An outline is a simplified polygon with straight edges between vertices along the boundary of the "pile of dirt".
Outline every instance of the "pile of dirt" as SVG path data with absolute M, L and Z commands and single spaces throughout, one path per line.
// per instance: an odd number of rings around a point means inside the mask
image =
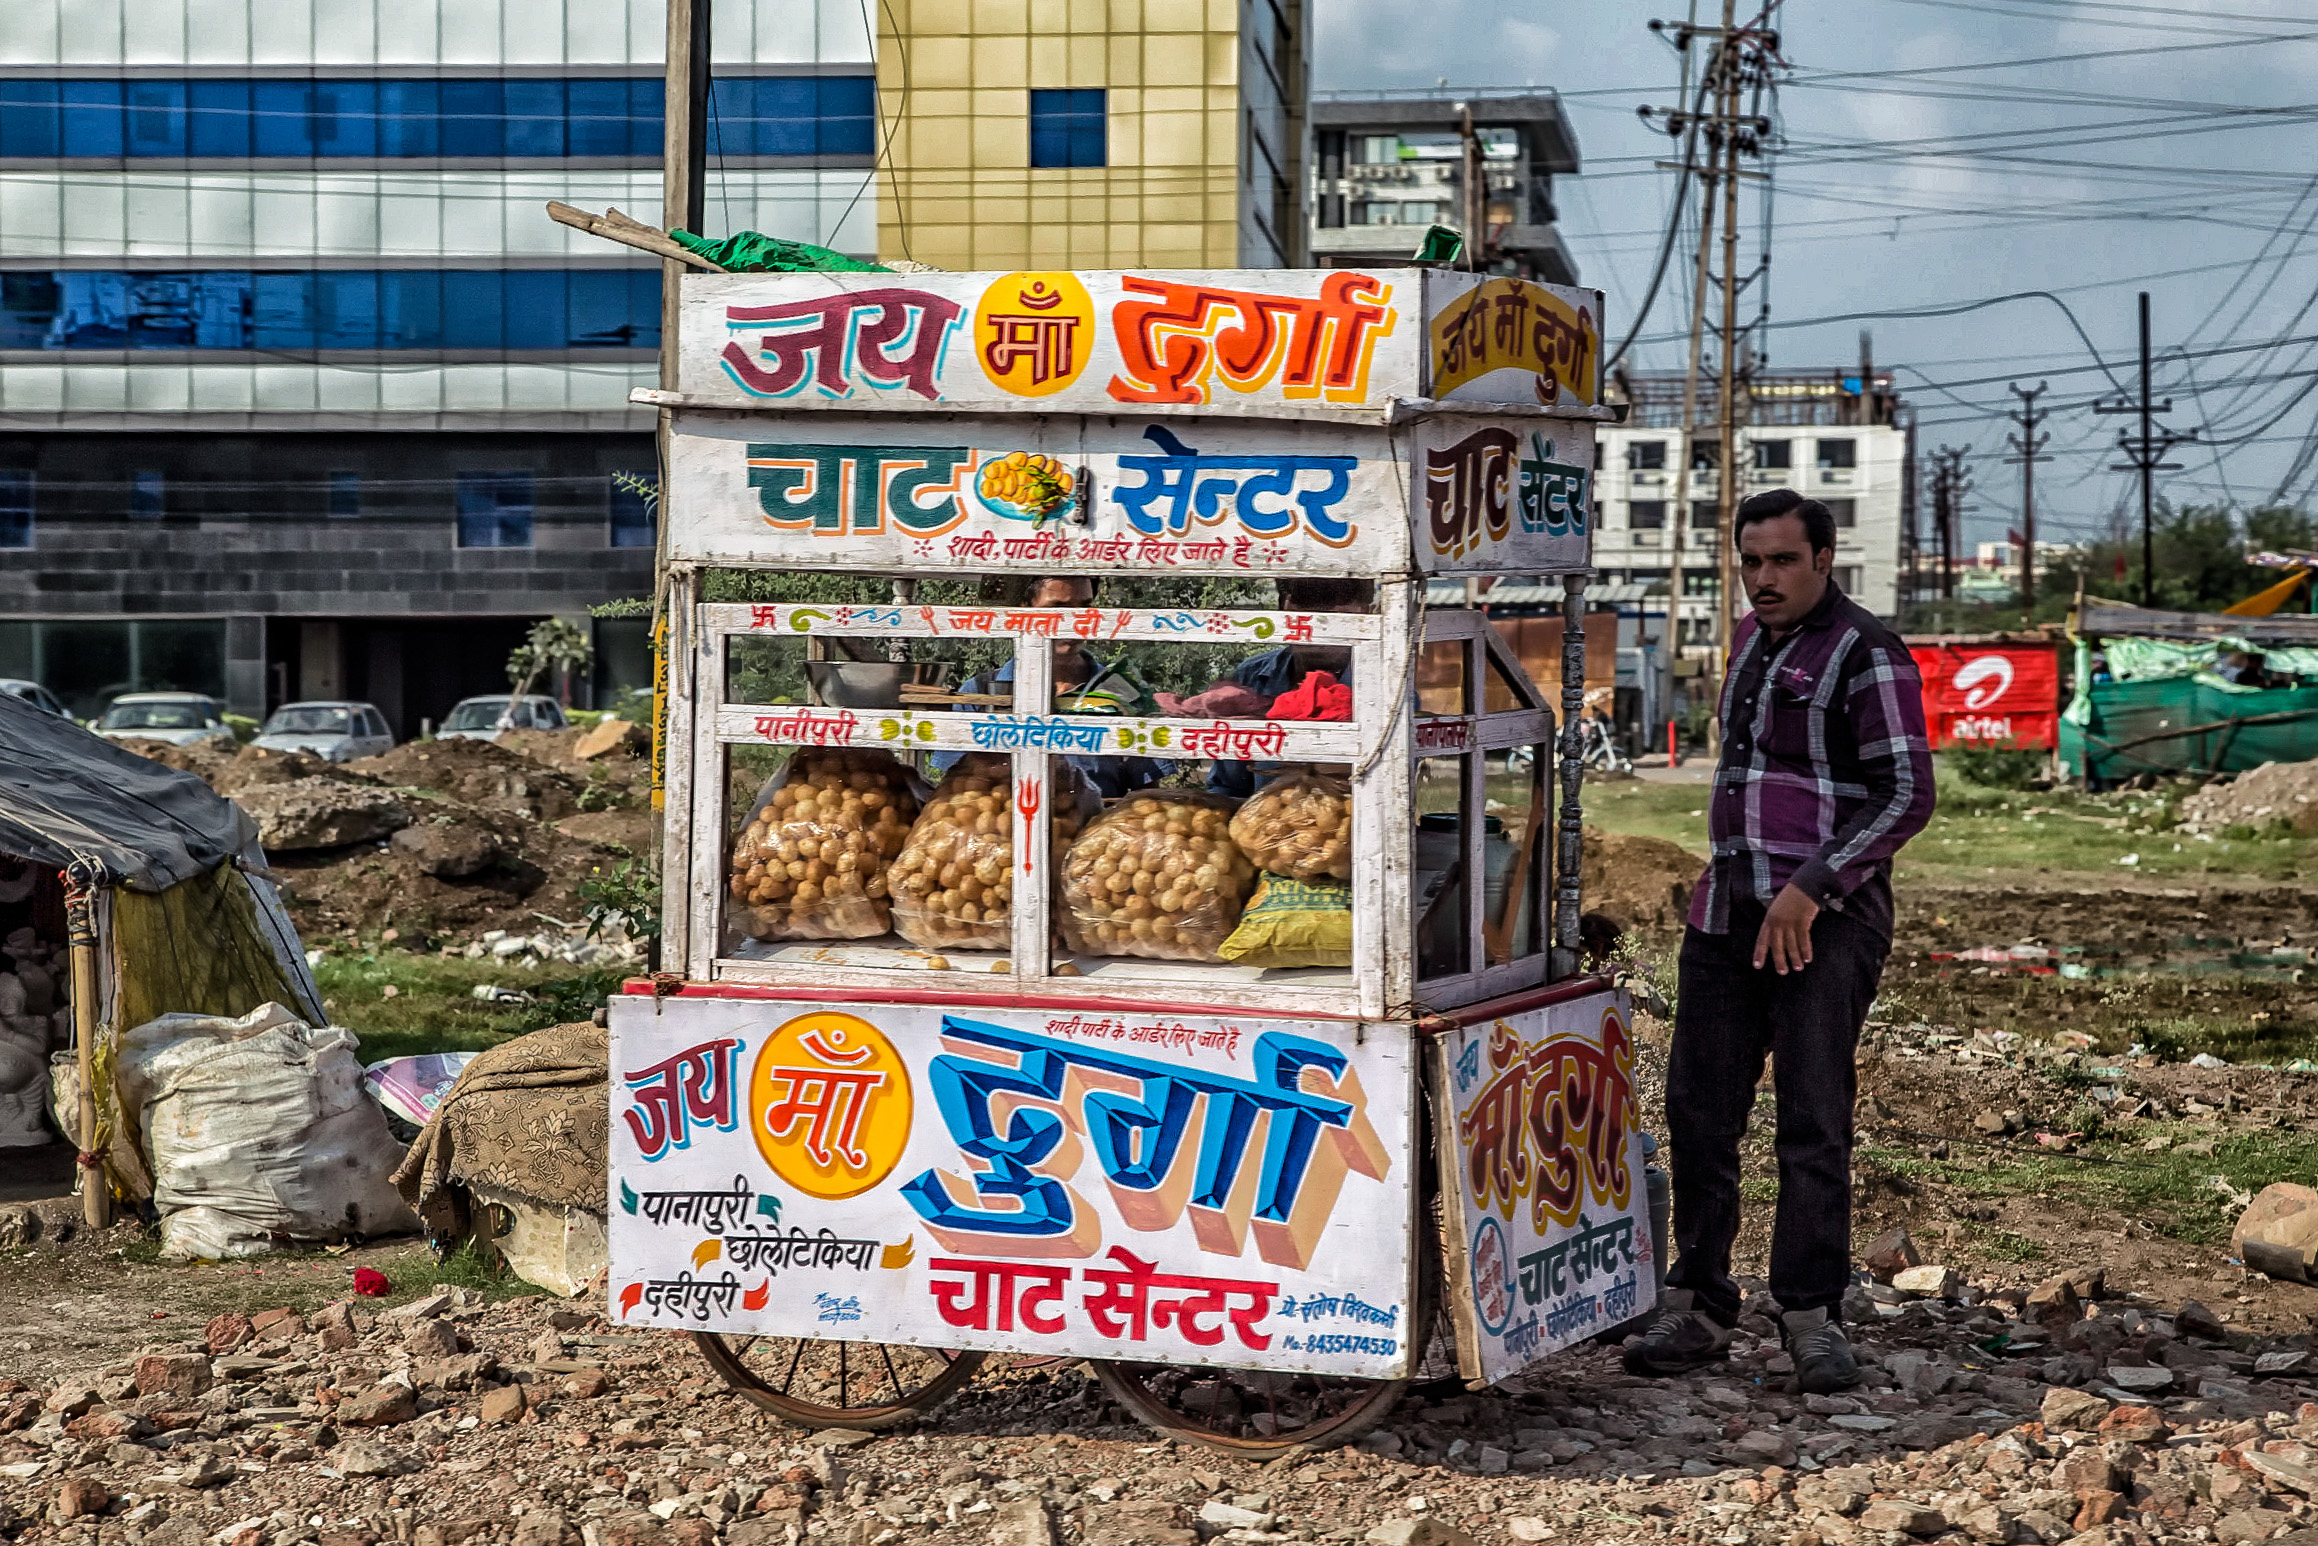
M 1683 924 L 1692 892 L 1706 861 L 1670 841 L 1638 835 L 1612 834 L 1589 826 L 1583 830 L 1581 886 L 1585 911 L 1609 917 L 1621 931 L 1656 933 L 1678 930 Z
M 310 940 L 396 931 L 404 946 L 461 945 L 492 929 L 528 934 L 547 921 L 577 927 L 586 909 L 578 889 L 600 868 L 648 849 L 654 821 L 649 809 L 649 762 L 632 739 L 571 732 L 510 732 L 505 745 L 465 739 L 416 741 L 347 765 L 215 742 L 185 748 L 149 741 L 129 743 L 139 753 L 203 778 L 219 793 L 240 801 L 259 822 L 270 861 L 296 924 Z
M 2212 784 L 2185 797 L 2178 810 L 2186 831 L 2217 835 L 2236 825 L 2260 830 L 2282 824 L 2291 828 L 2297 836 L 2318 835 L 2318 762 L 2280 763 L 2268 762 L 2226 783 Z
M 311 778 L 353 783 L 376 782 L 342 765 L 335 765 L 303 753 L 268 750 L 220 739 L 181 746 L 157 740 L 131 739 L 122 743 L 127 749 L 177 770 L 195 773 L 220 794 L 233 798 L 252 788 L 290 784 Z

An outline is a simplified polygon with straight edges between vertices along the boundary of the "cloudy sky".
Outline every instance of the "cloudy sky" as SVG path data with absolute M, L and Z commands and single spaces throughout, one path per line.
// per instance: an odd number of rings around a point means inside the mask
M 2120 419 L 2095 417 L 2089 403 L 2136 377 L 2135 292 L 2151 291 L 2159 389 L 2175 398 L 2174 426 L 2206 426 L 2215 448 L 2182 448 L 2164 489 L 2176 499 L 2264 504 L 2282 487 L 2289 501 L 2318 509 L 2318 0 L 2176 0 L 1786 0 L 1775 19 L 1792 72 L 1777 97 L 1786 147 L 1773 161 L 1770 364 L 1795 367 L 1856 362 L 1862 326 L 1920 414 L 1920 445 L 1971 445 L 1977 484 L 1967 538 L 1995 537 L 2017 518 L 2018 469 L 2002 464 L 2010 381 L 2049 380 L 2053 462 L 2038 469 L 2039 536 L 2096 536 L 2133 496 L 2133 475 L 2109 471 Z M 1634 109 L 1673 101 L 1680 59 L 1645 23 L 1685 15 L 1692 0 L 1423 0 L 1317 0 L 1314 85 L 1319 89 L 1545 85 L 1563 93 L 1582 147 L 1586 173 L 1556 182 L 1562 229 L 1588 283 L 1606 289 L 1611 337 L 1623 337 L 1648 282 L 1674 179 L 1651 166 L 1670 146 Z M 1689 265 L 1679 251 L 1632 358 L 1645 368 L 1678 366 Z M 1943 317 L 1895 316 L 2031 290 L 2054 291 L 2090 337 L 2089 347 L 2054 300 L 2026 299 Z M 1759 194 L 1750 187 L 1742 213 L 1742 275 L 1762 251 Z M 1717 0 L 1698 0 L 1702 20 L 1720 19 Z M 1877 318 L 1811 323 L 1858 312 Z

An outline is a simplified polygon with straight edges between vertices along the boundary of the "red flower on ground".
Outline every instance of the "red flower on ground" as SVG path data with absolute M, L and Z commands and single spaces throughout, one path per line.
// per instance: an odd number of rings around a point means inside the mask
M 383 1273 L 371 1268 L 365 1267 L 356 1269 L 353 1279 L 353 1289 L 356 1294 L 367 1297 L 384 1297 L 392 1292 L 392 1285 Z

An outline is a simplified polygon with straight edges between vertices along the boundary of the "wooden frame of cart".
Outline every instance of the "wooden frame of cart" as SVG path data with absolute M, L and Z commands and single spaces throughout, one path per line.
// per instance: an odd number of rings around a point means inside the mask
M 1089 1358 L 1138 1416 L 1203 1442 L 1269 1450 L 1344 1441 L 1422 1374 L 1493 1379 L 1649 1303 L 1649 1249 L 1621 1002 L 1577 971 L 1578 772 L 1551 704 L 1478 609 L 1425 609 L 1429 574 L 1559 574 L 1568 594 L 1562 722 L 1578 714 L 1599 295 L 1461 274 L 1257 274 L 705 276 L 686 281 L 682 390 L 637 394 L 669 410 L 664 972 L 614 1005 L 613 1315 L 703 1331 L 726 1376 L 798 1420 L 894 1421 L 954 1391 L 981 1352 Z M 1137 874 L 1114 935 L 1089 928 L 1060 872 L 1073 833 L 1055 814 L 1092 759 L 1134 759 L 1176 781 L 1119 797 L 1158 835 L 1214 828 L 1176 793 L 1190 763 L 1329 769 L 1348 791 L 1350 953 L 1322 964 L 1231 964 L 1177 931 L 1204 847 Z M 1006 884 L 980 870 L 971 947 L 929 946 L 862 922 L 863 843 L 737 855 L 739 827 L 774 798 L 771 764 L 850 769 L 806 797 L 891 821 L 886 753 L 919 766 L 967 753 L 1006 788 Z M 1058 661 L 1190 640 L 1350 689 L 1349 718 L 1079 711 L 1057 705 Z M 1274 606 L 1021 605 L 986 597 L 921 599 L 924 576 L 1264 576 L 1290 582 Z M 891 582 L 866 603 L 705 603 L 700 575 L 715 567 L 842 570 Z M 781 1403 L 738 1345 L 775 1337 L 825 1386 L 833 1345 L 837 1400 Z M 1200 1412 L 1184 1370 L 1281 1376 L 1268 1414 Z M 845 1347 L 922 1360 L 882 1405 L 847 1400 Z M 1365 581 L 1358 607 L 1297 605 L 1296 581 Z M 1153 935 L 1125 923 L 1146 882 L 1163 891 Z M 824 929 L 807 903 L 844 885 L 854 910 Z M 1444 1239 L 1432 1239 L 1430 1128 L 1439 1141 Z

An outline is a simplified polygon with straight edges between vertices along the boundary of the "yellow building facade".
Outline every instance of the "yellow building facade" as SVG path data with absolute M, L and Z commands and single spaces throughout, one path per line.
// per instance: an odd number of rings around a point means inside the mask
M 1301 266 L 1309 243 L 1304 210 L 1308 35 L 1304 0 L 880 0 L 877 49 L 880 161 L 876 177 L 879 255 L 956 271 L 1069 268 Z

